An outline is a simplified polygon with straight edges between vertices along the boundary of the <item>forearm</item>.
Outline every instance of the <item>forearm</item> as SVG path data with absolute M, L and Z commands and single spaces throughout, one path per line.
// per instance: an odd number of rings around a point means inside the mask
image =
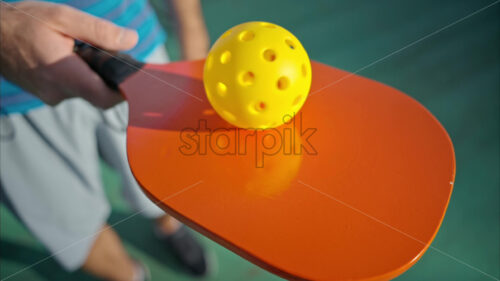
M 178 29 L 193 28 L 197 28 L 201 26 L 205 26 L 203 15 L 201 7 L 201 4 L 199 0 L 167 0 L 169 5 L 173 9 L 176 19 Z
M 181 46 L 182 54 L 184 59 L 198 59 L 204 57 L 208 50 L 209 44 L 209 40 L 201 5 L 200 0 L 168 0 L 169 7 L 173 10 L 174 18 L 178 36 Z

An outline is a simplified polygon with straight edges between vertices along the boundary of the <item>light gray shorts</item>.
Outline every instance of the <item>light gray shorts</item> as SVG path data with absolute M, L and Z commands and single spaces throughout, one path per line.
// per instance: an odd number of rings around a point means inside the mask
M 131 173 L 126 156 L 126 136 L 125 131 L 128 115 L 128 104 L 124 102 L 106 111 L 99 110 L 83 100 L 74 98 L 67 100 L 54 107 L 46 106 L 32 110 L 25 114 L 12 114 L 0 117 L 0 180 L 3 199 L 28 228 L 48 249 L 62 266 L 69 271 L 77 269 L 84 263 L 98 232 L 106 222 L 110 212 L 110 207 L 103 190 L 99 163 L 100 157 L 118 171 L 121 177 L 125 197 L 134 209 L 151 218 L 165 214 L 143 194 Z M 145 61 L 156 63 L 164 63 L 168 61 L 168 56 L 163 46 L 156 49 Z

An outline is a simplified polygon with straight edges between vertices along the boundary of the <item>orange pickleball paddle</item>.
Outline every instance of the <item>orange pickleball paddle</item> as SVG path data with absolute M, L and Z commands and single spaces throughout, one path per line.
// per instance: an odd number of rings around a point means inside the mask
M 455 172 L 455 159 L 451 140 L 436 118 L 418 102 L 394 88 L 317 62 L 312 62 L 313 75 L 311 93 L 302 110 L 291 122 L 271 131 L 249 131 L 233 128 L 215 114 L 206 99 L 202 79 L 203 61 L 181 62 L 162 65 L 146 65 L 131 61 L 106 57 L 88 47 L 77 51 L 110 85 L 118 87 L 129 103 L 130 109 L 127 133 L 127 150 L 131 169 L 146 194 L 162 208 L 189 226 L 252 262 L 287 279 L 302 280 L 381 280 L 394 278 L 416 263 L 430 245 L 441 224 L 451 195 Z M 343 80 L 329 87 L 324 87 L 339 79 Z

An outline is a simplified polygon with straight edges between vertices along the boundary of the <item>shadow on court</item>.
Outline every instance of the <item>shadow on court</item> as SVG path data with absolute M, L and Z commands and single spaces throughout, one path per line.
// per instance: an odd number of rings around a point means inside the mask
M 145 253 L 162 265 L 167 267 L 170 270 L 179 273 L 188 273 L 183 267 L 161 241 L 157 239 L 153 232 L 153 224 L 152 220 L 147 219 L 139 215 L 131 217 L 132 213 L 119 212 L 113 211 L 108 220 L 108 224 L 111 225 L 117 224 L 113 227 L 123 241 L 128 244 Z
M 80 270 L 72 273 L 67 272 L 52 258 L 45 259 L 50 255 L 48 251 L 35 249 L 32 247 L 2 239 L 0 242 L 0 250 L 2 263 L 6 261 L 12 262 L 18 264 L 19 268 L 10 268 L 13 270 L 5 273 L 2 269 L 2 280 L 16 281 L 17 280 L 27 280 L 27 276 L 20 272 L 25 268 L 31 266 L 28 270 L 36 272 L 37 275 L 44 280 L 64 280 L 87 281 L 92 281 L 97 280 Z

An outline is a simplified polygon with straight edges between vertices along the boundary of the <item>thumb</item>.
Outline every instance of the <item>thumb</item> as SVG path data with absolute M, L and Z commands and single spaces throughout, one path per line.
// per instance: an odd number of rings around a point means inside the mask
M 58 5 L 57 9 L 60 10 L 56 14 L 55 18 L 56 28 L 62 33 L 68 36 L 91 44 L 104 49 L 117 51 L 130 49 L 135 46 L 138 40 L 138 35 L 136 31 L 131 29 L 120 27 L 109 21 L 101 19 L 86 13 L 65 5 Z

